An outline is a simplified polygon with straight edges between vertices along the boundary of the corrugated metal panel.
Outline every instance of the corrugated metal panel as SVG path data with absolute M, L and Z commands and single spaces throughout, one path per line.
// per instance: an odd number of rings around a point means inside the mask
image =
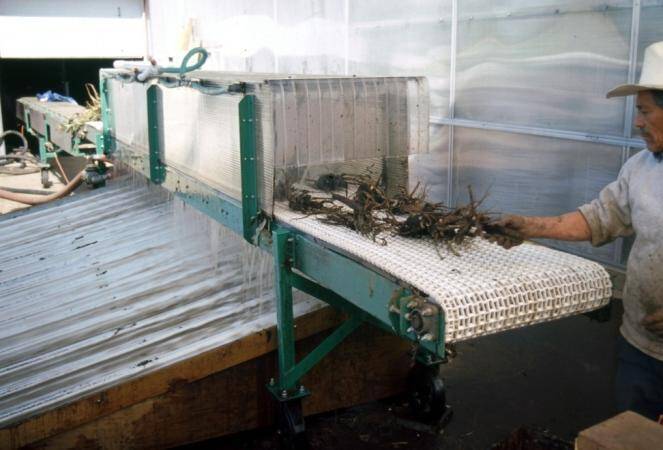
M 0 218 L 3 240 L 0 249 L 0 427 L 8 424 L 219 346 L 275 324 L 272 288 L 272 259 L 220 225 L 168 196 L 161 189 L 126 181 L 46 206 Z M 298 315 L 316 308 L 320 303 L 300 299 L 295 310 Z

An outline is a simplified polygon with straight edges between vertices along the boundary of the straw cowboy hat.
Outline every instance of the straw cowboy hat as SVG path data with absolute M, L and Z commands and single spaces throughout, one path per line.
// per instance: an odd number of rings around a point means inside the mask
M 645 51 L 640 79 L 638 84 L 626 84 L 618 86 L 607 93 L 607 98 L 631 95 L 641 91 L 650 90 L 663 90 L 663 41 L 648 46 Z

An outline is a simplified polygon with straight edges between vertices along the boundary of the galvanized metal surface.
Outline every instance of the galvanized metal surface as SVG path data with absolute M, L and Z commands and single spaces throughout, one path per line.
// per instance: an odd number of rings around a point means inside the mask
M 275 324 L 272 284 L 272 260 L 269 255 L 243 242 L 242 238 L 165 194 L 161 188 L 130 180 L 28 211 L 0 217 L 3 239 L 0 248 L 0 426 L 5 426 L 81 397 L 196 355 Z M 295 307 L 296 316 L 318 307 L 320 303 L 298 297 Z

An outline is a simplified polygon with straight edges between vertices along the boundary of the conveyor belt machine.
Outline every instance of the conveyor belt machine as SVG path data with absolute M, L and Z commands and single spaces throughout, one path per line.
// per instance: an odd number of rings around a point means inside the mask
M 132 168 L 273 255 L 277 296 L 279 377 L 265 383 L 279 403 L 283 429 L 295 436 L 304 429 L 300 399 L 310 393 L 299 382 L 303 375 L 363 322 L 370 322 L 416 344 L 414 401 L 425 416 L 436 418 L 445 413 L 444 389 L 437 370 L 444 358 L 447 343 L 588 311 L 606 305 L 612 292 L 607 272 L 597 264 L 569 254 L 527 243 L 509 251 L 478 238 L 457 257 L 423 240 L 388 237 L 386 246 L 346 229 L 332 226 L 289 210 L 283 200 L 287 186 L 328 173 L 367 173 L 382 177 L 389 190 L 408 185 L 408 160 L 415 155 L 428 152 L 429 115 L 427 82 L 422 77 L 320 77 L 195 71 L 187 73 L 164 73 L 143 83 L 124 70 L 101 70 L 101 86 L 104 151 Z M 292 302 L 293 288 L 308 293 L 347 313 L 348 319 L 302 360 L 295 361 Z

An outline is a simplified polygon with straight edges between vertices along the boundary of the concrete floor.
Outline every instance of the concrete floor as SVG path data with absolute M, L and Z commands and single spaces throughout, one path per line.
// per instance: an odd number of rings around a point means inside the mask
M 308 418 L 307 423 L 310 444 L 312 449 L 352 448 L 373 449 L 389 448 L 408 449 L 486 449 L 503 440 L 519 427 L 546 430 L 569 444 L 558 448 L 570 448 L 579 431 L 614 415 L 613 396 L 613 381 L 615 364 L 614 347 L 622 311 L 620 300 L 612 303 L 611 320 L 600 323 L 582 315 L 473 340 L 456 345 L 457 356 L 441 368 L 448 390 L 447 398 L 454 410 L 453 419 L 442 431 L 410 420 L 403 400 L 395 398 Z M 243 448 L 278 448 L 278 441 L 273 430 L 259 430 L 210 441 L 183 448 Z

